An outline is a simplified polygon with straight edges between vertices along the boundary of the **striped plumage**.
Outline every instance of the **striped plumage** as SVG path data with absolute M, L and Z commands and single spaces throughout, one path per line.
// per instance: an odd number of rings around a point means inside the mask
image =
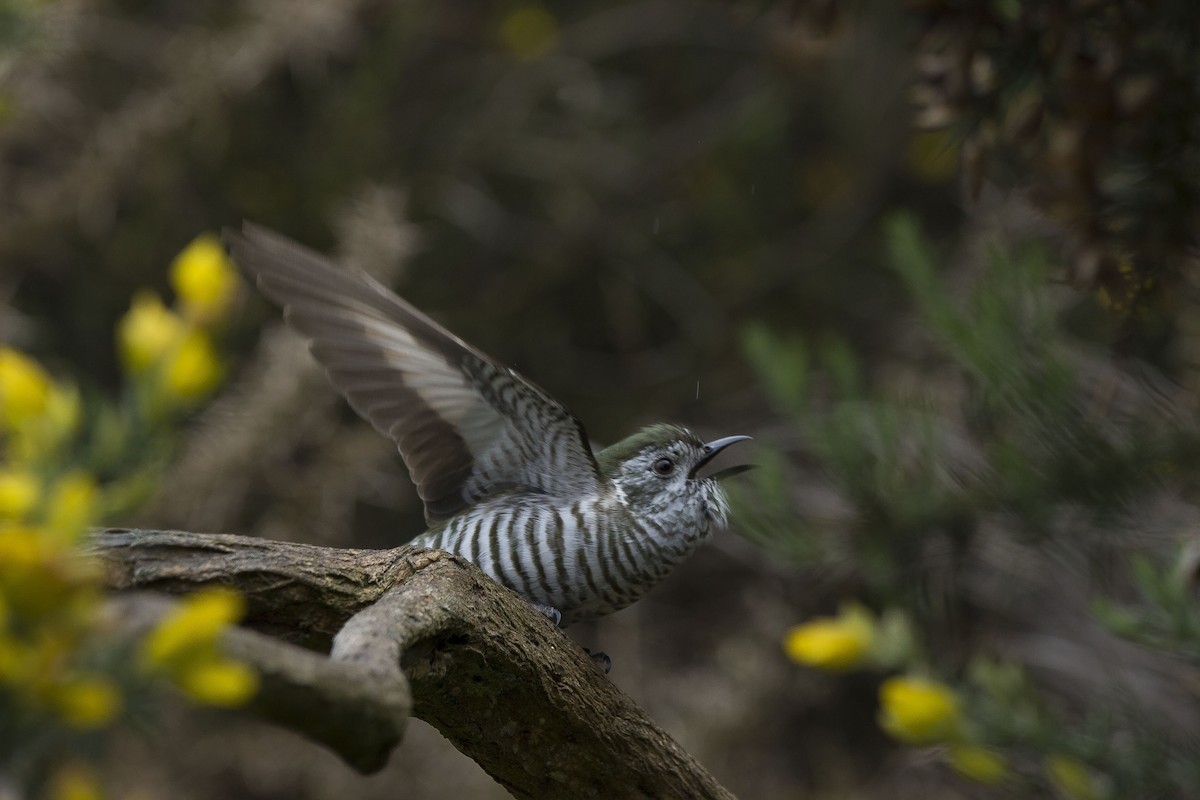
M 311 351 L 355 410 L 396 443 L 422 496 L 430 529 L 413 543 L 458 553 L 534 604 L 559 610 L 564 624 L 610 613 L 636 601 L 726 519 L 726 499 L 715 478 L 695 474 L 725 446 L 749 437 L 728 437 L 706 444 L 682 427 L 654 425 L 594 455 L 582 425 L 567 409 L 534 384 L 454 336 L 362 272 L 337 269 L 316 254 L 262 228 L 247 224 L 242 232 L 226 231 L 225 237 L 234 258 L 267 297 L 283 307 L 288 321 L 311 340 Z
M 655 425 L 600 454 L 599 462 L 612 465 L 614 473 L 601 483 L 601 492 L 566 503 L 548 502 L 547 496 L 530 493 L 505 493 L 486 500 L 415 539 L 414 543 L 454 552 L 477 564 L 485 573 L 535 603 L 560 609 L 564 624 L 609 614 L 634 602 L 694 551 L 716 526 L 724 525 L 727 509 L 724 493 L 713 478 L 701 479 L 687 477 L 692 465 L 707 456 L 706 445 L 685 429 L 670 425 Z M 655 462 L 669 458 L 676 466 L 672 475 L 662 477 L 652 471 Z

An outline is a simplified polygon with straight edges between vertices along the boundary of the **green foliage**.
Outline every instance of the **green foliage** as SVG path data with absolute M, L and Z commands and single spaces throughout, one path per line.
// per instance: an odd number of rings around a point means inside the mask
M 1138 553 L 1132 558 L 1131 569 L 1138 592 L 1137 603 L 1131 605 L 1121 604 L 1104 597 L 1095 598 L 1094 610 L 1104 623 L 1121 635 L 1150 647 L 1174 653 L 1200 665 L 1200 605 L 1191 554 L 1184 550 L 1173 564 L 1159 564 L 1146 553 Z
M 1044 253 L 1036 248 L 1017 254 L 997 250 L 965 301 L 959 302 L 935 269 L 938 260 L 909 217 L 895 215 L 885 226 L 892 258 L 926 329 L 946 360 L 950 373 L 964 398 L 960 409 L 934 410 L 931 396 L 904 397 L 867 389 L 862 370 L 843 342 L 830 343 L 818 353 L 826 379 L 823 383 L 808 377 L 805 345 L 797 341 L 776 341 L 761 327 L 750 327 L 742 340 L 745 353 L 781 410 L 789 410 L 810 451 L 862 514 L 864 525 L 891 524 L 903 531 L 954 526 L 966 517 L 992 512 L 1018 513 L 1029 535 L 1046 535 L 1047 516 L 1063 502 L 1078 501 L 1098 526 L 1111 519 L 1132 498 L 1161 484 L 1158 466 L 1193 457 L 1200 442 L 1193 431 L 1180 431 L 1148 409 L 1146 415 L 1109 420 L 1087 412 L 1095 390 L 1072 365 L 1073 345 L 1059 329 L 1040 291 L 1048 271 Z M 812 388 L 817 385 L 834 400 L 822 405 Z M 965 444 L 976 449 L 968 461 L 954 451 Z
M 762 323 L 751 323 L 742 332 L 742 348 L 745 355 L 764 383 L 764 387 L 775 405 L 781 412 L 798 413 L 802 411 L 807 400 L 809 368 L 807 347 L 799 337 L 777 338 Z
M 37 5 L 29 0 L 0 0 L 0 47 L 17 49 L 30 46 L 38 34 L 36 17 L 38 12 Z
M 958 403 L 945 402 L 946 393 L 902 391 L 871 374 L 843 342 L 819 346 L 810 371 L 803 342 L 776 339 L 762 327 L 750 327 L 743 339 L 744 352 L 801 443 L 794 455 L 776 453 L 757 458 L 765 469 L 734 498 L 756 541 L 810 565 L 839 565 L 857 574 L 864 595 L 929 639 L 943 639 L 947 621 L 970 616 L 972 587 L 945 580 L 941 568 L 967 562 L 986 544 L 983 529 L 1002 518 L 1009 535 L 1042 558 L 1081 564 L 1103 561 L 1113 548 L 1135 549 L 1125 535 L 1138 503 L 1161 492 L 1165 475 L 1184 473 L 1198 464 L 1196 431 L 1154 390 L 1135 385 L 1126 407 L 1100 414 L 1094 372 L 1085 350 L 1062 330 L 1048 296 L 1049 261 L 1043 249 L 994 250 L 969 286 L 952 286 L 938 266 L 941 259 L 910 216 L 896 215 L 885 222 L 885 240 L 935 359 L 919 360 L 907 385 L 930 379 L 954 388 Z M 980 649 L 912 646 L 900 668 L 919 673 L 967 674 L 958 697 L 961 725 L 943 728 L 951 765 L 964 774 L 1002 779 L 1017 794 L 1056 790 L 1077 797 L 1192 796 L 1200 790 L 1197 752 L 1124 698 L 1097 698 L 1088 709 L 1073 709 L 1045 695 L 1019 664 L 997 662 Z M 1200 656 L 1200 610 L 1191 569 L 1161 567 L 1143 552 L 1131 562 L 1139 597 L 1133 605 L 1096 600 L 1099 617 L 1122 636 L 1194 661 Z M 834 536 L 828 519 L 805 518 L 804 497 L 788 490 L 805 462 L 813 463 L 847 510 Z M 889 728 L 907 742 L 920 727 L 896 723 L 924 714 L 926 683 L 900 683 L 883 694 Z M 829 620 L 793 630 L 795 660 L 819 667 L 827 658 Z M 940 605 L 929 604 L 929 583 L 937 580 L 943 594 Z M 1117 366 L 1109 363 L 1100 373 L 1117 376 Z M 1000 580 L 975 571 L 975 579 Z

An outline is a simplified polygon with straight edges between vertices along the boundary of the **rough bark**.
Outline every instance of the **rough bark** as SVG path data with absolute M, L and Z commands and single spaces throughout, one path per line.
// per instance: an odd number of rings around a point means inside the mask
M 469 563 L 441 552 L 403 547 L 390 550 L 344 550 L 234 536 L 155 531 L 110 530 L 96 533 L 94 550 L 106 562 L 109 587 L 118 590 L 152 590 L 176 594 L 214 583 L 237 588 L 248 597 L 248 618 L 224 642 L 230 653 L 260 668 L 265 686 L 253 711 L 325 743 L 362 771 L 378 770 L 402 734 L 411 695 L 412 714 L 432 724 L 516 797 L 646 797 L 727 798 L 731 795 L 606 677 L 576 643 L 512 592 L 497 585 Z M 153 611 L 127 614 L 132 622 L 157 618 Z

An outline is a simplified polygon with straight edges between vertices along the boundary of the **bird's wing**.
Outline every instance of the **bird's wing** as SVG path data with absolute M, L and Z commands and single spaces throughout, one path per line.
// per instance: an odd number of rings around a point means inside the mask
M 533 491 L 570 499 L 599 489 L 598 467 L 581 423 L 561 404 L 522 376 L 468 345 L 362 271 L 336 268 L 320 255 L 266 229 L 247 223 L 241 232 L 226 229 L 224 237 L 235 261 L 255 282 L 264 295 L 284 308 L 286 320 L 311 340 L 310 350 L 354 409 L 396 443 L 421 496 L 430 525 L 444 519 L 494 493 L 509 490 Z

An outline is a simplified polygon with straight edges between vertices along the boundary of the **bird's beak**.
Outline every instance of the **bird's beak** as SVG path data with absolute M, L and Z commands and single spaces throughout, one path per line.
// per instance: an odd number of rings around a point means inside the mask
M 705 444 L 703 448 L 704 454 L 689 473 L 689 478 L 695 478 L 700 470 L 727 447 L 738 442 L 749 440 L 753 437 L 742 435 L 735 435 L 714 440 Z M 738 472 L 745 470 L 741 468 L 731 468 L 731 470 L 722 470 L 718 477 L 727 477 L 732 470 Z

